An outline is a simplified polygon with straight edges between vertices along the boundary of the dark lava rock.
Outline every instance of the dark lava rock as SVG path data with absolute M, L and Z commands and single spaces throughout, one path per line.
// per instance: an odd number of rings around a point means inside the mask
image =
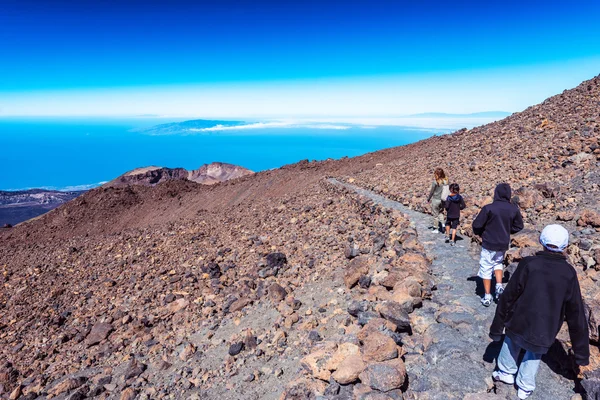
M 365 289 L 369 288 L 369 287 L 371 283 L 371 277 L 366 275 L 362 275 L 359 279 L 359 281 L 358 283 L 361 288 Z
M 237 355 L 241 352 L 244 347 L 244 343 L 242 342 L 238 342 L 231 344 L 228 351 L 229 355 L 233 356 Z
M 85 385 L 80 387 L 70 394 L 66 399 L 67 400 L 82 400 L 88 398 L 88 394 L 90 390 L 89 386 Z
M 594 400 L 600 400 L 600 370 L 596 370 L 589 373 L 586 373 L 583 380 L 581 381 L 581 385 L 585 392 L 587 399 Z
M 267 267 L 271 268 L 275 268 L 279 269 L 284 267 L 287 263 L 287 258 L 285 254 L 281 253 L 271 253 L 266 256 L 266 261 Z
M 590 241 L 585 239 L 581 239 L 578 245 L 578 247 L 582 250 L 587 251 L 591 249 L 593 245 L 594 244 Z
M 139 376 L 146 370 L 147 366 L 144 364 L 140 362 L 135 359 L 132 359 L 128 365 L 124 373 L 124 376 L 125 380 L 138 377 Z
M 391 322 L 397 326 L 399 331 L 404 332 L 408 332 L 411 330 L 410 319 L 408 314 L 405 310 L 402 305 L 396 302 L 392 301 L 388 301 L 381 306 L 379 310 L 382 317 Z
M 313 342 L 317 342 L 322 341 L 322 338 L 318 332 L 314 330 L 313 330 L 309 332 L 308 339 Z
M 376 253 L 380 251 L 385 245 L 385 237 L 381 236 L 376 236 L 373 241 L 373 245 L 372 249 L 373 253 Z
M 356 318 L 360 312 L 364 312 L 368 310 L 369 308 L 369 302 L 367 301 L 356 301 L 356 300 L 351 302 L 348 306 L 348 313 Z
M 210 278 L 212 279 L 216 279 L 222 276 L 222 272 L 220 267 L 217 263 L 211 262 L 207 265 L 201 269 L 204 273 L 208 273 Z
M 360 255 L 360 249 L 351 245 L 350 245 L 348 246 L 347 246 L 344 253 L 346 258 L 348 259 L 352 259 Z
M 359 325 L 363 326 L 365 325 L 371 320 L 375 318 L 379 318 L 379 316 L 377 313 L 370 311 L 366 311 L 364 312 L 359 312 L 358 315 L 358 321 Z
M 335 396 L 339 393 L 340 389 L 340 385 L 337 382 L 333 381 L 327 386 L 324 392 L 324 395 L 327 396 Z

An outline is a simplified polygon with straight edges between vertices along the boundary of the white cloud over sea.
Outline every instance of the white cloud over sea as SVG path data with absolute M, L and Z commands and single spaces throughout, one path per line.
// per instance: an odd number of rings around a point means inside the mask
M 301 128 L 336 130 L 346 130 L 352 127 L 347 125 L 323 124 L 300 123 L 294 122 L 256 122 L 254 123 L 250 123 L 231 126 L 219 124 L 212 127 L 202 128 L 190 128 L 186 130 L 189 132 L 207 132 L 230 131 L 264 129 Z

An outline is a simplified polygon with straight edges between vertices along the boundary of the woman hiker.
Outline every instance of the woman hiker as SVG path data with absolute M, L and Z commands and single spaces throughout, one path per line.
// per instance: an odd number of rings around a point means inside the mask
M 433 219 L 433 223 L 431 227 L 432 232 L 441 232 L 444 227 L 444 222 L 442 194 L 444 186 L 448 186 L 448 180 L 442 168 L 436 168 L 434 172 L 434 180 L 432 183 L 429 195 L 427 201 L 430 202 Z

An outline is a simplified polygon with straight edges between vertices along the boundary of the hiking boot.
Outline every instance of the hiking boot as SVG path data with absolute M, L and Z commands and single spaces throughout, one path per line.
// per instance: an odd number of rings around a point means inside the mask
M 445 243 L 450 243 L 450 240 L 447 236 L 445 239 Z
M 503 293 L 504 291 L 504 287 L 502 286 L 497 286 L 496 289 L 496 300 L 499 301 L 500 297 Z
M 491 305 L 492 301 L 492 296 L 490 295 L 485 295 L 482 299 L 481 297 L 481 302 L 484 307 L 488 307 Z
M 518 390 L 518 398 L 522 400 L 527 399 L 530 395 L 531 397 L 532 391 L 526 391 L 520 388 Z
M 449 244 L 453 247 L 457 244 L 455 243 L 457 242 L 453 241 Z
M 515 379 L 514 375 L 506 373 L 502 372 L 504 371 L 497 370 L 492 373 L 492 377 L 494 381 L 499 382 L 497 381 L 507 384 L 512 385 L 515 383 Z

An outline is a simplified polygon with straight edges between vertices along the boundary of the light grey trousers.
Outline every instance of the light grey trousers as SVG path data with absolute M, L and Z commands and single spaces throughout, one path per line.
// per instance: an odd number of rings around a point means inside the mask
M 516 381 L 518 387 L 523 390 L 529 392 L 533 391 L 536 386 L 535 382 L 537 373 L 542 355 L 526 351 L 523 360 L 518 367 L 517 362 L 521 349 L 518 345 L 511 341 L 509 337 L 505 336 L 501 351 L 498 357 L 498 369 L 502 372 L 513 375 L 517 374 Z
M 432 226 L 437 227 L 439 222 L 443 228 L 445 221 L 442 207 L 442 203 L 441 199 L 432 199 L 431 202 L 431 208 L 432 212 L 433 220 Z

